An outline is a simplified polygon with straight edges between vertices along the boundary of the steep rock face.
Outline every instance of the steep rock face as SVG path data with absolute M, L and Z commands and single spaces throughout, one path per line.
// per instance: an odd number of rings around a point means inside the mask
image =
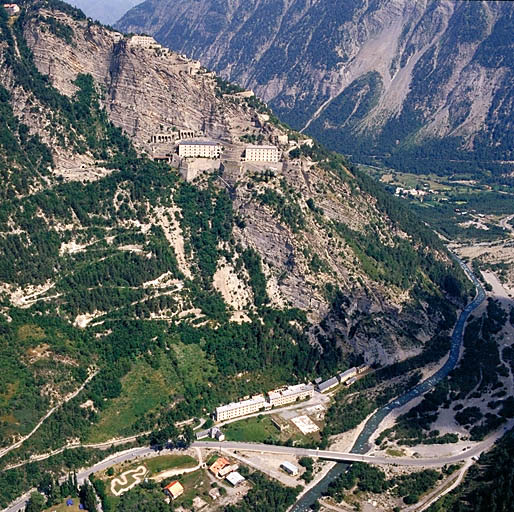
M 165 127 L 174 126 L 203 131 L 207 136 L 221 140 L 227 147 L 223 177 L 215 186 L 228 189 L 236 218 L 231 245 L 220 241 L 218 250 L 227 252 L 234 261 L 243 256 L 243 249 L 255 249 L 262 263 L 270 306 L 278 308 L 297 308 L 307 315 L 311 342 L 328 339 L 352 352 L 363 354 L 370 361 L 389 362 L 417 352 L 437 330 L 440 313 L 424 302 L 415 283 L 434 292 L 425 268 L 417 267 L 429 252 L 432 259 L 449 264 L 447 256 L 420 243 L 388 216 L 383 206 L 342 166 L 320 165 L 323 159 L 306 156 L 287 158 L 270 174 L 238 164 L 244 146 L 240 139 L 253 135 L 271 141 L 274 136 L 286 133 L 284 128 L 259 119 L 260 113 L 252 106 L 223 94 L 212 75 L 181 56 L 161 48 L 144 49 L 133 45 L 128 38 L 82 19 L 74 19 L 67 14 L 42 9 L 24 22 L 24 35 L 39 71 L 49 77 L 54 87 L 69 98 L 78 92 L 76 78 L 89 73 L 102 93 L 101 102 L 112 122 L 129 135 L 140 150 L 147 150 L 150 136 Z M 119 227 L 138 230 L 146 237 L 156 228 L 161 229 L 173 249 L 181 275 L 191 280 L 201 273 L 198 248 L 192 250 L 194 234 L 177 219 L 183 218 L 185 204 L 179 204 L 172 193 L 168 207 L 151 207 L 141 202 L 150 217 L 113 219 Z M 217 290 L 221 291 L 234 320 L 248 319 L 248 314 L 256 312 L 255 295 L 246 270 L 239 265 L 236 276 L 229 279 L 226 259 L 216 261 L 217 274 L 208 278 Z M 162 297 L 174 296 L 176 310 L 163 309 L 152 312 L 155 318 L 172 320 L 192 314 L 197 321 L 206 320 L 205 311 L 195 305 L 197 298 L 184 280 L 155 275 L 141 288 L 152 291 L 152 300 L 162 296 L 151 283 L 165 284 Z M 62 153 L 56 144 L 57 159 L 53 172 L 66 179 L 102 179 L 91 153 Z M 41 123 L 20 95 L 15 107 L 31 130 L 50 142 L 47 123 Z M 76 240 L 73 232 L 79 230 L 82 222 L 75 219 L 67 235 L 63 255 L 84 251 L 99 240 Z M 113 200 L 114 215 L 136 205 L 128 183 L 118 184 Z M 109 313 L 86 306 L 74 306 L 72 320 L 78 325 L 87 325 Z M 50 15 L 72 29 L 72 43 L 45 28 Z M 56 281 L 49 280 L 36 300 L 51 300 Z M 121 245 L 119 251 L 144 254 L 142 245 Z M 214 179 L 210 172 L 197 181 L 202 190 Z M 420 262 L 412 265 L 408 256 L 397 257 L 405 251 Z M 24 295 L 12 280 L 6 287 Z M 223 290 L 219 275 L 224 272 L 227 282 Z M 382 255 L 373 254 L 378 244 L 383 246 Z M 238 293 L 241 299 L 226 299 Z
M 276 2 L 269 0 L 238 1 L 204 0 L 197 2 L 148 0 L 127 13 L 117 25 L 124 30 L 152 33 L 160 42 L 200 60 L 205 65 L 257 92 L 292 125 L 320 137 L 334 148 L 366 160 L 376 156 L 395 165 L 425 168 L 437 166 L 432 160 L 456 161 L 456 153 L 461 159 L 481 161 L 513 160 L 512 115 L 514 96 L 512 31 L 514 8 L 511 2 L 440 2 L 404 0 L 387 1 L 377 0 Z

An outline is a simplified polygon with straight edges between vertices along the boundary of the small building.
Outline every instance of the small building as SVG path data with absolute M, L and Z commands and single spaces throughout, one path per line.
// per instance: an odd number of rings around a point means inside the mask
M 236 464 L 229 464 L 229 465 L 222 468 L 218 473 L 218 477 L 220 478 L 224 477 L 229 474 L 238 470 L 240 465 Z
M 211 430 L 209 429 L 201 431 L 200 431 L 195 434 L 197 440 L 200 440 L 205 439 L 210 437 L 210 434 Z
M 290 386 L 286 388 L 276 390 L 268 393 L 269 401 L 272 406 L 279 406 L 291 403 L 300 400 L 313 397 L 314 387 L 310 384 L 298 384 L 300 385 Z
M 274 142 L 279 145 L 287 145 L 289 142 L 289 138 L 287 134 L 281 134 L 274 136 Z
M 212 488 L 208 493 L 212 500 L 214 501 L 219 498 L 220 498 L 221 494 L 219 490 L 219 488 Z
M 333 377 L 333 378 L 327 380 L 317 385 L 317 391 L 321 393 L 329 390 L 339 385 L 339 381 L 337 377 Z
M 349 379 L 345 382 L 345 386 L 350 386 L 357 381 L 357 377 L 353 377 Z
M 243 483 L 245 479 L 241 474 L 236 471 L 232 472 L 226 476 L 226 480 L 233 486 L 236 487 Z
M 225 436 L 221 430 L 217 427 L 212 427 L 209 432 L 209 436 L 214 439 L 215 439 L 220 442 L 225 440 Z
M 193 508 L 195 511 L 200 510 L 204 508 L 208 505 L 206 501 L 201 498 L 200 496 L 196 496 L 193 500 Z
M 172 482 L 166 486 L 164 488 L 165 493 L 169 495 L 173 500 L 177 498 L 183 494 L 184 492 L 184 488 L 181 483 L 177 481 Z
M 245 150 L 245 161 L 252 162 L 279 162 L 279 152 L 277 146 L 267 145 L 248 145 Z
M 7 3 L 9 4 L 3 4 L 3 8 L 6 10 L 8 15 L 10 16 L 14 16 L 20 13 L 20 8 L 17 4 L 11 3 Z
M 255 413 L 267 407 L 268 403 L 265 399 L 263 395 L 257 395 L 250 399 L 232 403 L 223 406 L 217 407 L 215 413 L 217 421 L 222 421 L 246 415 Z
M 231 465 L 230 461 L 223 457 L 219 457 L 209 468 L 210 471 L 217 477 L 219 477 L 219 473 L 226 467 Z
M 284 470 L 287 473 L 292 476 L 294 476 L 298 475 L 299 471 L 298 467 L 287 461 L 285 461 L 281 463 L 280 468 Z
M 178 145 L 178 153 L 181 158 L 204 158 L 215 159 L 220 157 L 222 152 L 222 145 L 213 141 L 191 140 L 182 140 Z

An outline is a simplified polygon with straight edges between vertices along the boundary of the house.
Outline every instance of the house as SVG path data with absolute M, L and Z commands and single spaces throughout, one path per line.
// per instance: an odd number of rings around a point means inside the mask
M 230 465 L 223 467 L 218 473 L 218 477 L 222 478 L 229 474 L 238 470 L 239 468 L 238 464 L 230 464 Z
M 173 500 L 177 498 L 183 494 L 184 492 L 184 488 L 181 483 L 177 481 L 174 481 L 164 487 L 164 492 L 170 496 Z
M 233 486 L 236 487 L 245 481 L 245 479 L 241 474 L 236 471 L 232 472 L 226 476 L 226 480 Z
M 285 461 L 281 463 L 280 468 L 284 470 L 287 473 L 292 476 L 294 476 L 298 475 L 299 471 L 299 470 L 296 466 L 289 462 Z
M 219 477 L 219 474 L 225 467 L 230 466 L 230 461 L 223 457 L 219 457 L 209 468 L 210 471 L 217 477 Z
M 210 437 L 215 439 L 219 441 L 223 441 L 225 440 L 225 436 L 221 430 L 217 427 L 212 427 L 210 430 Z

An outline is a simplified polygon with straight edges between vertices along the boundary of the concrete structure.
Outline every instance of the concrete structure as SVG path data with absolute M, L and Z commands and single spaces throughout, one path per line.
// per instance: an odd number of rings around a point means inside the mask
M 329 390 L 332 389 L 338 385 L 339 385 L 339 381 L 337 377 L 333 377 L 333 378 L 327 380 L 321 383 L 316 386 L 318 392 L 324 392 Z
M 11 3 L 7 4 L 3 4 L 3 6 L 9 16 L 13 16 L 17 15 L 20 11 L 20 7 L 17 4 Z
M 299 470 L 296 466 L 291 463 L 287 461 L 285 461 L 280 464 L 280 468 L 290 475 L 294 476 L 298 475 L 299 471 Z
M 165 132 L 157 133 L 153 134 L 151 138 L 151 142 L 155 144 L 159 143 L 160 144 L 171 144 L 175 142 L 180 139 L 180 132 L 176 131 Z
M 248 145 L 245 150 L 245 161 L 252 162 L 279 162 L 279 154 L 277 146 L 265 145 Z
M 227 475 L 226 479 L 229 483 L 235 487 L 236 487 L 245 481 L 245 479 L 241 474 L 236 471 L 235 471 Z
M 271 406 L 279 406 L 291 403 L 300 400 L 313 397 L 314 389 L 313 385 L 298 384 L 300 385 L 290 386 L 286 388 L 269 392 L 268 395 Z
M 231 403 L 223 406 L 217 407 L 215 413 L 217 421 L 223 421 L 246 415 L 255 413 L 267 407 L 268 403 L 265 399 L 263 395 L 258 395 L 250 399 L 239 402 Z
M 173 481 L 165 487 L 164 488 L 165 493 L 167 493 L 172 499 L 176 499 L 184 493 L 184 488 L 181 483 L 177 481 Z
M 274 136 L 274 142 L 279 145 L 287 145 L 289 142 L 289 138 L 287 134 L 281 134 Z
M 219 490 L 219 488 L 212 488 L 208 493 L 212 500 L 214 501 L 219 498 L 220 498 L 221 494 Z
M 338 377 L 340 383 L 343 383 L 355 376 L 357 375 L 357 367 L 353 367 L 339 374 Z
M 370 366 L 366 364 L 361 364 L 357 369 L 357 374 L 359 375 L 369 370 L 370 368 Z
M 180 141 L 178 147 L 178 153 L 181 158 L 203 158 L 216 159 L 220 157 L 222 152 L 222 147 L 219 143 L 212 141 L 192 140 Z
M 154 38 L 150 36 L 138 35 L 134 35 L 128 40 L 128 45 L 132 47 L 136 47 L 148 49 L 153 48 L 161 48 L 161 46 Z

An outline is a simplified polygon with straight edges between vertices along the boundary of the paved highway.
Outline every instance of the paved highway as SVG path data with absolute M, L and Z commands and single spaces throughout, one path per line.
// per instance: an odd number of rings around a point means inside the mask
M 464 327 L 471 312 L 479 306 L 485 298 L 485 292 L 476 278 L 463 262 L 458 260 L 460 265 L 475 285 L 478 291 L 476 297 L 465 309 L 461 314 L 452 334 L 452 343 L 449 357 L 444 366 L 433 375 L 375 413 L 366 424 L 350 453 L 325 450 L 314 450 L 262 444 L 227 442 L 195 442 L 192 446 L 196 448 L 212 448 L 282 454 L 292 454 L 300 457 L 305 456 L 343 462 L 355 462 L 359 461 L 377 464 L 394 464 L 404 466 L 439 466 L 463 461 L 473 456 L 478 456 L 484 451 L 490 448 L 494 443 L 512 424 L 505 427 L 501 431 L 478 444 L 471 449 L 456 455 L 438 458 L 398 458 L 364 455 L 368 448 L 368 442 L 370 437 L 382 421 L 394 408 L 402 406 L 414 398 L 426 392 L 447 376 L 456 365 L 459 357 Z M 128 450 L 110 457 L 85 470 L 77 473 L 78 481 L 82 482 L 95 472 L 100 471 L 116 464 L 138 458 L 155 455 L 155 451 L 147 446 Z M 19 512 L 25 508 L 29 492 L 3 511 L 6 512 Z

